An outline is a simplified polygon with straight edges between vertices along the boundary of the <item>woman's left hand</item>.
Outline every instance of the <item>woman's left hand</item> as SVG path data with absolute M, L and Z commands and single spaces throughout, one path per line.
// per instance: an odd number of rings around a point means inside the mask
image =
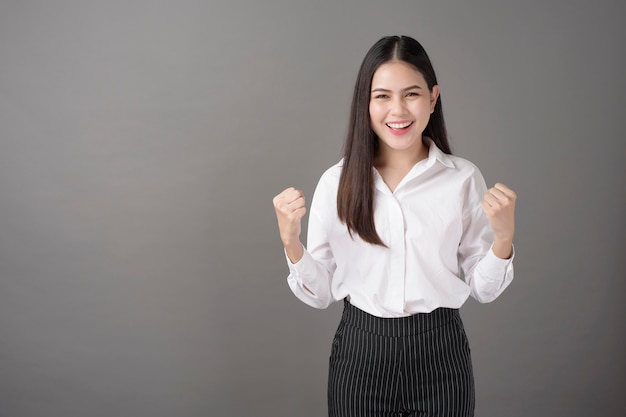
M 517 197 L 516 193 L 505 185 L 501 183 L 496 183 L 493 187 L 488 190 L 484 197 L 482 206 L 495 237 L 494 248 L 494 252 L 496 252 L 496 245 L 504 249 L 508 246 L 509 249 L 504 251 L 498 251 L 497 255 L 504 258 L 510 256 L 512 242 L 513 240 L 515 226 L 514 217 L 515 205 Z M 501 256 L 505 252 L 509 252 L 509 256 Z

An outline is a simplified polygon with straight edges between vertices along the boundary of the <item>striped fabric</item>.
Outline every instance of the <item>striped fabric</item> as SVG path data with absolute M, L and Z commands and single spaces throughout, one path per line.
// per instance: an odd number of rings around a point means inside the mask
M 411 416 L 464 417 L 474 415 L 474 385 L 469 346 L 458 310 L 441 308 L 430 313 L 398 318 L 380 318 L 364 312 L 345 301 L 344 312 L 333 341 L 330 360 L 328 391 L 329 417 L 372 417 Z

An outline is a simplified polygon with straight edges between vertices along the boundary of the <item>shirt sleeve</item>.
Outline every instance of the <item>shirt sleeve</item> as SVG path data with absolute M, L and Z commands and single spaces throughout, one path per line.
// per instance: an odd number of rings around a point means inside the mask
M 293 264 L 285 254 L 289 269 L 288 283 L 295 296 L 305 303 L 315 308 L 323 309 L 328 307 L 335 300 L 332 295 L 331 284 L 333 274 L 336 268 L 334 257 L 330 246 L 325 219 L 330 215 L 335 215 L 336 205 L 336 195 L 323 176 L 316 189 L 312 200 L 307 231 L 307 245 L 304 249 L 304 256 L 297 262 Z
M 463 217 L 463 232 L 458 252 L 461 271 L 466 282 L 470 287 L 470 295 L 481 303 L 487 303 L 493 301 L 506 289 L 513 279 L 514 275 L 513 262 L 514 254 L 508 259 L 498 258 L 493 252 L 492 248 L 494 237 L 482 208 L 482 198 L 488 189 L 480 172 L 476 170 L 468 189 L 466 199 L 466 204 Z

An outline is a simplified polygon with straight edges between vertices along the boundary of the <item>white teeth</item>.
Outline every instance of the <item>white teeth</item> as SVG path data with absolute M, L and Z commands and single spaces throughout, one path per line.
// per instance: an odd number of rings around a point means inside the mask
M 403 123 L 387 123 L 387 127 L 388 126 L 393 129 L 402 129 L 407 127 L 411 125 L 413 123 L 411 122 L 407 122 Z

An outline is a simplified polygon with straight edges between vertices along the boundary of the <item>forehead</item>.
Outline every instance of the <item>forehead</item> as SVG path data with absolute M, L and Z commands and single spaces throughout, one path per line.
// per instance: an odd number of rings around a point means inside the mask
M 372 89 L 376 88 L 395 89 L 400 89 L 412 85 L 418 85 L 424 87 L 428 86 L 422 74 L 413 66 L 403 61 L 389 61 L 378 67 L 373 76 L 372 81 Z

